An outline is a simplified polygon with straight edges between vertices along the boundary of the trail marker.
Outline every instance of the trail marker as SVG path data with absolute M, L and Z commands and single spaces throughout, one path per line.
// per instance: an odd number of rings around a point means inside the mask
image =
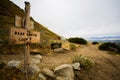
M 16 44 L 20 44 L 33 43 L 40 43 L 40 32 L 34 31 L 27 31 L 26 29 L 20 28 L 11 27 L 10 31 L 9 40 L 9 44 L 13 45 Z
M 22 27 L 22 18 L 20 16 L 16 15 L 15 17 L 15 21 L 13 22 L 15 22 L 15 26 L 18 27 Z
M 25 15 L 23 19 L 23 21 L 21 17 L 17 16 L 15 18 L 15 27 L 11 27 L 10 31 L 9 40 L 9 44 L 22 44 L 26 45 L 24 47 L 24 68 L 25 76 L 25 80 L 29 80 L 29 75 L 28 72 L 29 74 L 29 69 L 30 61 L 29 63 L 30 59 L 30 44 L 33 43 L 40 43 L 40 32 L 34 31 L 31 30 L 34 29 L 34 22 L 32 21 L 30 21 L 30 4 L 29 2 L 25 2 Z M 21 28 L 15 28 L 17 27 L 23 27 Z

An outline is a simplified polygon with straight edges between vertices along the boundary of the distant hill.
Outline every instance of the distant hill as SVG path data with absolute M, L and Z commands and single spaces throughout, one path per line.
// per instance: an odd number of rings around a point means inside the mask
M 24 10 L 19 7 L 15 4 L 9 0 L 0 0 L 0 40 L 8 40 L 8 36 L 10 27 L 13 27 L 14 25 L 14 19 L 15 15 L 18 15 L 22 17 L 24 16 Z M 48 44 L 50 40 L 56 40 L 60 39 L 60 36 L 49 30 L 44 26 L 37 22 L 31 17 L 31 20 L 35 21 L 34 22 L 34 30 L 37 31 L 41 32 L 41 44 Z
M 105 42 L 109 42 L 120 43 L 120 36 L 104 36 L 106 37 L 102 36 L 104 37 L 93 37 L 88 40 L 92 41 Z

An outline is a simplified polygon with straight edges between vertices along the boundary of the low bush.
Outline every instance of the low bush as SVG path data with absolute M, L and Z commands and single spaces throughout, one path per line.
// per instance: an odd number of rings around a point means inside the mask
M 85 39 L 76 37 L 77 38 L 69 38 L 68 41 L 73 43 L 82 44 L 87 44 L 87 41 Z
M 71 43 L 72 44 L 69 44 L 71 50 L 75 50 L 76 48 L 75 44 Z
M 105 50 L 110 51 L 119 52 L 120 54 L 120 46 L 116 45 L 118 44 L 107 42 L 109 43 L 104 43 L 99 46 L 100 51 L 101 50 Z
M 93 45 L 100 44 L 97 42 L 92 42 Z
M 73 63 L 78 62 L 80 62 L 80 67 L 83 68 L 87 68 L 91 66 L 92 66 L 92 61 L 88 58 L 81 55 L 78 55 L 74 56 L 74 58 L 72 60 Z

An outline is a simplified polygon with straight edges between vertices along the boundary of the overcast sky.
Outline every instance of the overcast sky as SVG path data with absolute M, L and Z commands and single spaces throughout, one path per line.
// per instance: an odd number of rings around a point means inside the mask
M 120 35 L 120 0 L 10 0 L 12 1 L 17 4 L 17 5 L 23 9 L 24 9 L 24 1 L 29 1 L 31 5 L 31 11 L 30 15 L 38 22 L 57 34 L 66 38 L 71 37 L 86 37 L 103 36 L 108 36 L 112 35 L 112 36 L 116 35 Z

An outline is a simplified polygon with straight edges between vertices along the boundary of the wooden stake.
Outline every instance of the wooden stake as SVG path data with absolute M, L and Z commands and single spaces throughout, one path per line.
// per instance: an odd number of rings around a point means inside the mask
M 28 72 L 30 61 L 29 63 L 30 53 L 30 46 L 28 41 L 26 41 L 25 47 L 24 50 L 25 48 L 24 58 L 24 62 L 25 76 L 25 80 L 29 80 L 29 73 L 28 75 L 29 70 Z M 25 2 L 25 15 L 24 28 L 28 31 L 30 31 L 29 25 L 30 23 L 30 3 L 29 2 Z

